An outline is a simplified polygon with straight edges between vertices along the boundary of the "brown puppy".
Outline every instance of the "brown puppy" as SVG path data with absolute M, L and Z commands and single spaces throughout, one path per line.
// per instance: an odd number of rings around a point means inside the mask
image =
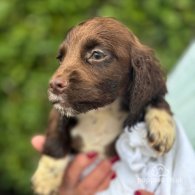
M 152 50 L 146 46 L 141 44 L 135 36 L 129 29 L 119 22 L 110 18 L 103 18 L 99 17 L 88 20 L 78 25 L 69 31 L 66 38 L 62 43 L 59 50 L 58 58 L 60 65 L 50 81 L 48 93 L 49 99 L 53 104 L 54 108 L 51 112 L 49 124 L 47 131 L 47 137 L 43 153 L 44 155 L 40 161 L 38 169 L 32 179 L 35 192 L 39 194 L 55 194 L 59 185 L 64 170 L 69 159 L 67 154 L 71 154 L 95 150 L 103 157 L 111 156 L 115 154 L 114 142 L 122 131 L 124 126 L 132 126 L 137 122 L 145 120 L 148 129 L 148 140 L 151 145 L 159 154 L 163 154 L 169 150 L 173 144 L 175 136 L 175 130 L 174 123 L 169 106 L 164 98 L 166 91 L 165 79 L 160 67 L 158 60 L 154 57 Z

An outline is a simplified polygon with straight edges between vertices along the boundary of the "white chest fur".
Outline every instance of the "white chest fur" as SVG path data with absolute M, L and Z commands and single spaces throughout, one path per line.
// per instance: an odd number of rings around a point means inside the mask
M 127 115 L 128 114 L 120 109 L 120 104 L 119 100 L 117 100 L 111 104 L 99 109 L 90 111 L 84 114 L 80 114 L 78 117 L 79 121 L 78 125 L 72 129 L 71 134 L 73 138 L 76 137 L 80 137 L 82 140 L 82 148 L 79 149 L 83 152 L 92 151 L 97 151 L 101 155 L 103 155 L 105 147 L 109 144 L 121 133 L 123 126 L 124 121 Z

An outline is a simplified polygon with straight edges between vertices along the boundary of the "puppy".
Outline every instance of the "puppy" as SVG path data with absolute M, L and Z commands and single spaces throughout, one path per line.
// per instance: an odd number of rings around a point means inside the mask
M 148 141 L 154 150 L 161 155 L 169 151 L 174 142 L 175 136 L 175 127 L 170 108 L 164 97 L 167 91 L 165 82 L 165 78 L 161 69 L 159 62 L 155 57 L 152 50 L 146 46 L 140 43 L 137 37 L 126 27 L 115 19 L 109 18 L 97 17 L 81 23 L 70 30 L 67 35 L 65 40 L 61 44 L 57 58 L 60 65 L 50 80 L 48 92 L 49 100 L 53 104 L 53 108 L 50 114 L 49 124 L 46 133 L 46 141 L 38 168 L 32 179 L 34 191 L 38 194 L 56 194 L 69 158 L 70 154 L 75 154 L 80 152 L 97 151 L 102 158 L 110 157 L 116 154 L 114 146 L 116 140 L 126 125 L 130 127 L 138 122 L 145 121 L 147 128 Z

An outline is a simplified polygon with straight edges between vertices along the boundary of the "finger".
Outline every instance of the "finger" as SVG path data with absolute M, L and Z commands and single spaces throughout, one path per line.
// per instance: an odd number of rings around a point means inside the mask
M 103 160 L 103 161 L 99 163 L 97 167 L 87 176 L 80 182 L 78 188 L 82 189 L 80 190 L 82 191 L 86 191 L 86 190 L 91 193 L 95 192 L 97 189 L 101 184 L 104 179 L 112 171 L 111 167 L 112 169 L 111 163 L 107 160 Z
M 138 190 L 140 191 L 137 191 L 133 194 L 136 195 L 154 195 L 154 193 L 143 190 Z
M 111 181 L 113 179 L 117 176 L 116 175 L 113 171 L 111 171 L 98 187 L 97 190 L 97 192 L 99 192 L 103 191 L 108 188 Z
M 43 146 L 45 142 L 45 138 L 46 140 L 45 136 L 41 135 L 37 135 L 35 136 L 31 139 L 31 143 L 34 148 L 39 152 L 41 152 L 43 150 Z
M 68 167 L 66 172 L 64 176 L 64 183 L 63 181 L 62 185 L 66 185 L 70 187 L 72 187 L 76 185 L 79 181 L 82 173 L 86 167 L 93 163 L 97 156 L 97 153 L 95 152 L 90 152 L 86 154 L 78 154 L 72 162 Z

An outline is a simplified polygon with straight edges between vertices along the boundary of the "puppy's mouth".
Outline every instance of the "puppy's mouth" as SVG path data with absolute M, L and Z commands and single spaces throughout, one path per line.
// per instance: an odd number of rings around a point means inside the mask
M 57 95 L 53 93 L 49 90 L 48 91 L 48 98 L 50 102 L 54 105 L 57 104 L 61 104 L 65 103 L 64 98 L 62 96 L 58 95 Z
M 53 93 L 49 90 L 48 91 L 48 97 L 49 101 L 53 104 L 54 108 L 60 112 L 60 114 L 65 115 L 69 117 L 70 116 L 74 116 L 79 113 L 78 112 L 72 108 L 70 104 L 68 102 L 66 95 L 63 94 L 63 96 L 61 95 L 57 95 Z
M 105 106 L 105 102 L 104 104 L 103 101 L 99 101 L 98 99 L 89 100 L 86 100 L 83 98 L 78 99 L 74 101 L 69 101 L 69 100 L 66 94 L 57 95 L 52 92 L 53 91 L 48 90 L 48 96 L 49 100 L 53 105 L 62 115 L 69 116 L 75 116 L 81 113 L 85 113 L 91 110 L 94 110 L 99 108 Z

